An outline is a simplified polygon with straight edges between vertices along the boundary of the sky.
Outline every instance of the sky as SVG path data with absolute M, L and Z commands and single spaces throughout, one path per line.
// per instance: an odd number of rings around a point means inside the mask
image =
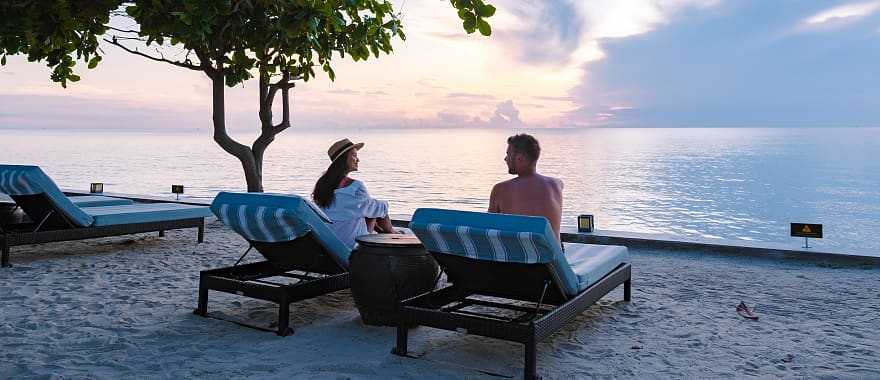
M 297 85 L 293 93 L 293 126 L 304 128 L 519 128 L 662 127 L 821 127 L 880 126 L 880 1 L 698 0 L 491 0 L 498 10 L 491 20 L 493 36 L 467 35 L 447 0 L 396 0 L 408 39 L 394 41 L 394 53 L 364 62 L 336 59 L 336 81 L 322 77 Z M 211 128 L 211 94 L 209 81 L 201 73 L 145 60 L 106 45 L 104 61 L 93 71 L 78 65 L 82 80 L 64 89 L 49 80 L 49 71 L 42 63 L 28 63 L 24 57 L 10 57 L 8 65 L 0 67 L 0 128 L 162 128 L 186 130 Z M 227 89 L 227 120 L 229 130 L 255 130 L 258 126 L 256 82 Z

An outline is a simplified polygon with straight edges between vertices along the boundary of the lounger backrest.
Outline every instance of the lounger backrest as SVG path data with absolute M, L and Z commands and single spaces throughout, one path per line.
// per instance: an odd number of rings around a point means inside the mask
M 555 234 L 546 218 L 540 217 L 423 208 L 416 210 L 409 227 L 419 238 L 428 250 L 432 252 L 489 261 L 526 264 L 546 264 L 559 281 L 559 286 L 569 295 L 577 294 L 577 278 L 562 252 Z
M 351 252 L 326 225 L 330 220 L 320 209 L 301 197 L 294 195 L 262 193 L 242 193 L 222 192 L 212 201 L 211 210 L 222 222 L 249 241 L 271 243 L 291 241 L 304 236 L 310 232 L 315 238 L 334 258 L 343 268 L 348 268 L 349 258 Z
M 16 165 L 0 165 L 0 192 L 13 196 L 20 196 L 44 194 L 51 204 L 52 208 L 59 211 L 73 224 L 80 227 L 92 226 L 93 218 L 71 202 L 61 191 L 54 182 L 38 166 Z

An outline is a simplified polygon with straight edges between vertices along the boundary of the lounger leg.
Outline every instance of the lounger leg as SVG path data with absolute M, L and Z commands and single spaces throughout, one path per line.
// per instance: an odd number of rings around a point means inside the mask
M 402 325 L 398 325 L 397 330 L 396 347 L 392 350 L 392 354 L 403 356 L 407 355 L 408 347 L 407 348 L 408 340 L 408 328 Z
M 7 242 L 4 238 L 0 244 L 0 258 L 0 267 L 11 267 L 10 258 L 10 249 Z
M 624 300 L 628 302 L 631 301 L 631 279 L 632 278 L 628 279 L 624 282 Z
M 528 342 L 524 346 L 524 379 L 528 380 L 537 378 L 536 363 L 536 344 L 533 337 L 529 337 Z
M 206 316 L 207 314 L 208 293 L 209 291 L 207 287 L 200 282 L 199 293 L 198 306 L 194 313 L 201 316 Z
M 197 242 L 199 243 L 203 243 L 204 239 L 204 219 L 200 225 L 199 225 L 198 229 L 198 233 Z
M 165 232 L 164 230 L 160 230 L 159 233 L 159 237 L 165 237 Z
M 289 326 L 289 320 L 290 302 L 284 297 L 279 305 L 279 313 L 278 328 L 277 335 L 282 336 L 289 336 L 292 332 Z

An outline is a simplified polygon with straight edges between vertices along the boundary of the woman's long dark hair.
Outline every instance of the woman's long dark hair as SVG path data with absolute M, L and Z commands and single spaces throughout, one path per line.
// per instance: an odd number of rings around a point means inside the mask
M 335 189 L 337 189 L 341 182 L 348 172 L 348 158 L 349 152 L 346 152 L 343 156 L 336 159 L 318 180 L 314 188 L 312 195 L 313 200 L 320 208 L 327 208 L 331 206 L 335 198 Z

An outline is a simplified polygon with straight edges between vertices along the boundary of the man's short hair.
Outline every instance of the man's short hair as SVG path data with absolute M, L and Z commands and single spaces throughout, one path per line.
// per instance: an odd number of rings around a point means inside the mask
M 533 136 L 526 134 L 518 134 L 508 138 L 507 143 L 512 147 L 514 151 L 525 155 L 533 162 L 537 161 L 540 155 L 540 146 L 537 140 Z

